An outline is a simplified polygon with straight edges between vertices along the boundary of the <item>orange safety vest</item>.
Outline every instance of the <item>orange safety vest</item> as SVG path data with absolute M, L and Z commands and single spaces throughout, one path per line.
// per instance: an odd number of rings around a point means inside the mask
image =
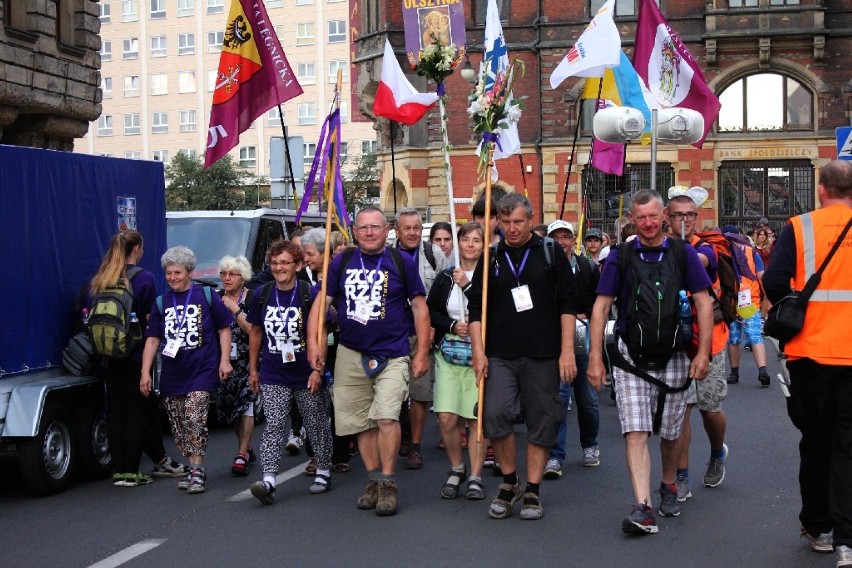
M 723 320 L 713 325 L 711 344 L 711 354 L 714 356 L 724 350 L 727 344 L 729 337 L 729 330 L 728 326 Z M 721 285 L 717 273 L 711 286 L 717 298 L 721 298 Z M 694 233 L 690 242 L 695 247 L 700 240 Z M 697 319 L 696 317 L 694 328 L 697 334 Z
M 810 299 L 802 331 L 786 344 L 784 351 L 789 359 L 808 358 L 825 365 L 852 365 L 852 352 L 846 343 L 852 330 L 852 270 L 852 232 L 850 232 L 826 267 L 819 284 Z M 791 283 L 794 290 L 802 290 L 807 280 L 820 266 L 852 214 L 852 209 L 844 205 L 834 205 L 791 218 L 790 222 L 794 232 L 796 248 L 796 271 Z

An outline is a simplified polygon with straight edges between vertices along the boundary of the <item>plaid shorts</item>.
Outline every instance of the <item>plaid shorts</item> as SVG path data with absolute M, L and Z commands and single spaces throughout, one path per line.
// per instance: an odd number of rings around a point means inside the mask
M 622 434 L 629 432 L 652 432 L 653 417 L 656 410 L 659 393 L 658 387 L 617 367 L 613 366 L 612 370 Z M 659 433 L 662 438 L 674 440 L 680 436 L 687 403 L 687 390 L 667 394 Z M 663 371 L 646 371 L 652 376 L 672 387 L 682 386 L 687 378 L 691 361 L 683 351 L 674 354 Z M 632 362 L 624 342 L 618 339 L 618 349 L 628 362 Z

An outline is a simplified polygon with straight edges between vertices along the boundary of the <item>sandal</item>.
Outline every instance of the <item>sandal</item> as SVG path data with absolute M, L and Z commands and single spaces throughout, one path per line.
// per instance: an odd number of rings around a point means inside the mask
M 543 518 L 543 510 L 541 504 L 539 495 L 531 492 L 528 492 L 523 495 L 524 500 L 520 515 L 521 519 L 526 520 L 537 520 Z
M 315 476 L 317 472 L 316 458 L 311 458 L 310 462 L 306 466 L 304 471 L 304 475 L 309 477 L 311 476 Z
M 232 475 L 242 477 L 246 476 L 248 473 L 247 467 L 248 461 L 248 456 L 240 453 L 235 458 L 232 464 L 231 471 Z
M 484 488 L 480 480 L 474 478 L 468 479 L 466 498 L 469 500 L 483 500 L 485 497 Z
M 351 470 L 351 466 L 347 463 L 342 462 L 333 465 L 331 469 L 333 473 L 347 473 Z
M 330 488 L 331 482 L 330 476 L 325 475 L 321 474 L 317 474 L 315 478 L 313 483 L 310 488 L 310 493 L 314 494 L 318 494 L 327 492 Z
M 467 479 L 466 469 L 460 472 L 451 469 L 448 474 L 449 476 L 448 481 L 441 487 L 441 496 L 446 499 L 453 499 L 458 496 L 460 484 L 464 482 Z
M 508 517 L 512 514 L 513 507 L 516 502 L 521 496 L 521 491 L 518 484 L 512 485 L 502 482 L 499 486 L 499 491 L 497 495 L 493 500 L 489 509 L 489 517 L 496 519 L 504 519 Z

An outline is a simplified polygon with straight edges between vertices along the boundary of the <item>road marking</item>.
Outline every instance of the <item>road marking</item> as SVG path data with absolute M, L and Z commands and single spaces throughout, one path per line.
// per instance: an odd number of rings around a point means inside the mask
M 280 485 L 293 478 L 303 474 L 305 468 L 309 462 L 307 461 L 294 467 L 287 471 L 280 474 L 276 477 L 276 485 Z M 237 502 L 249 500 L 253 498 L 250 490 L 245 490 L 228 498 L 226 501 L 233 502 Z
M 123 564 L 163 544 L 168 539 L 147 539 L 137 543 L 106 558 L 90 566 L 89 568 L 114 568 Z

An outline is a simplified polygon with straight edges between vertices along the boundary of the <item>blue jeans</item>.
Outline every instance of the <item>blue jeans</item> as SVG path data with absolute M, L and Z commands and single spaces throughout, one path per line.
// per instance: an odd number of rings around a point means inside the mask
M 573 383 L 574 393 L 578 415 L 578 422 L 580 437 L 580 443 L 583 449 L 598 446 L 599 417 L 598 394 L 588 381 L 587 374 L 589 360 L 588 355 L 576 354 L 577 375 Z M 568 411 L 568 405 L 571 395 L 572 385 L 560 383 L 560 395 L 563 405 L 563 418 L 558 431 L 556 444 L 551 449 L 548 459 L 557 459 L 561 465 L 564 460 L 566 454 Z

